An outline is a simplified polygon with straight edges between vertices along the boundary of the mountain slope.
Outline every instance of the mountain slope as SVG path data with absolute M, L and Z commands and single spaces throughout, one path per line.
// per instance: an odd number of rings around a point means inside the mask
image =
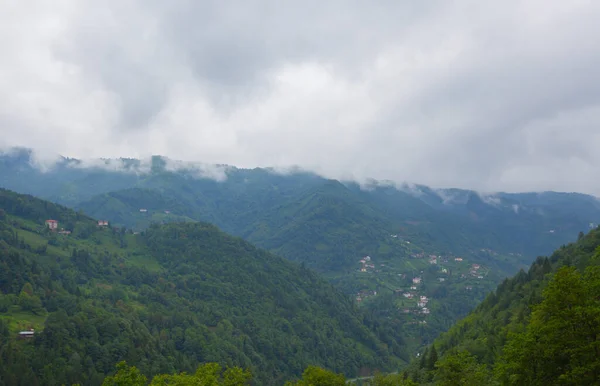
M 241 236 L 281 255 L 293 260 L 304 262 L 325 272 L 343 271 L 356 266 L 356 262 L 363 256 L 375 253 L 382 259 L 393 258 L 401 259 L 408 256 L 408 249 L 405 244 L 398 243 L 389 237 L 395 226 L 379 212 L 371 207 L 363 200 L 354 194 L 338 181 L 331 180 L 299 196 L 292 201 L 272 209 L 257 219 Z
M 415 378 L 421 381 L 430 380 L 435 373 L 433 364 L 437 362 L 437 369 L 442 368 L 450 361 L 460 357 L 464 363 L 471 354 L 471 360 L 494 370 L 496 380 L 502 384 L 555 384 L 561 380 L 559 384 L 589 384 L 600 375 L 598 340 L 600 333 L 600 230 L 596 229 L 576 242 L 562 247 L 548 258 L 540 257 L 531 266 L 528 272 L 522 271 L 512 278 L 506 280 L 471 313 L 436 340 L 435 360 L 431 359 L 432 348 L 418 364 L 414 363 L 412 373 Z
M 126 360 L 148 375 L 194 369 L 199 362 L 212 361 L 251 368 L 260 384 L 276 384 L 299 374 L 312 363 L 354 376 L 362 368 L 394 368 L 402 351 L 401 342 L 391 329 L 376 326 L 357 309 L 350 300 L 312 272 L 257 248 L 239 238 L 232 237 L 205 223 L 187 223 L 152 226 L 142 235 L 135 235 L 112 228 L 100 227 L 90 218 L 54 204 L 0 189 L 0 358 L 0 373 L 7 384 L 100 383 L 104 375 L 112 371 L 116 362 Z M 52 217 L 71 234 L 61 234 L 46 229 L 44 220 Z M 34 340 L 15 340 L 16 331 L 32 327 L 36 329 Z
M 290 213 L 305 205 L 308 196 L 320 191 L 324 193 L 333 182 L 313 174 L 295 171 L 282 175 L 268 169 L 241 169 L 220 165 L 188 164 L 154 156 L 149 163 L 130 159 L 102 160 L 92 164 L 70 159 L 62 159 L 50 169 L 42 172 L 36 167 L 30 151 L 20 150 L 0 156 L 1 184 L 5 187 L 28 193 L 81 209 L 94 216 L 112 221 L 116 224 L 141 229 L 154 221 L 170 221 L 175 214 L 191 220 L 211 222 L 229 233 L 244 237 L 293 259 L 302 259 L 302 256 L 287 256 L 297 250 L 294 227 L 300 225 L 300 218 L 308 220 L 307 227 L 324 212 L 330 217 L 331 229 L 344 227 L 348 218 L 360 212 L 366 214 L 364 224 L 347 233 L 354 238 L 360 238 L 375 228 L 383 228 L 391 234 L 397 234 L 427 253 L 448 253 L 471 256 L 477 261 L 481 250 L 489 250 L 503 258 L 485 261 L 510 275 L 530 263 L 536 256 L 548 254 L 561 245 L 574 240 L 579 232 L 600 221 L 600 200 L 590 196 L 564 193 L 483 194 L 462 189 L 433 189 L 419 185 L 397 185 L 375 182 L 362 186 L 349 182 L 331 192 L 327 200 L 313 200 L 320 205 L 306 206 L 303 213 L 296 212 L 292 220 Z M 335 244 L 347 238 L 327 240 L 303 237 L 302 241 L 318 251 L 306 255 L 306 262 L 323 271 L 335 268 L 343 271 L 352 268 L 352 263 L 346 250 L 339 249 Z M 161 215 L 152 221 L 140 216 L 141 205 L 136 202 L 135 193 L 141 203 L 153 195 L 159 212 L 170 211 L 171 219 Z M 280 238 L 285 233 L 290 245 Z

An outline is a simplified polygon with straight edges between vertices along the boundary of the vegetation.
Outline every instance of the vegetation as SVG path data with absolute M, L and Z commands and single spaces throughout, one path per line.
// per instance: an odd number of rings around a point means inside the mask
M 600 230 L 594 230 L 574 243 L 560 248 L 549 258 L 538 258 L 526 274 L 522 271 L 511 279 L 507 279 L 470 314 L 437 340 L 408 371 L 412 378 L 421 382 L 435 381 L 439 384 L 481 384 L 532 385 L 560 384 L 571 385 L 595 384 L 600 375 Z
M 405 355 L 402 340 L 392 326 L 364 315 L 353 302 L 313 272 L 257 248 L 239 238 L 232 237 L 205 223 L 184 223 L 150 227 L 144 234 L 135 235 L 122 229 L 98 226 L 94 220 L 65 208 L 31 197 L 0 190 L 0 333 L 0 383 L 33 385 L 73 384 L 100 385 L 118 362 L 125 360 L 149 379 L 158 374 L 192 373 L 199 364 L 213 362 L 222 366 L 248 368 L 257 384 L 281 384 L 299 375 L 310 365 L 321 366 L 350 376 L 379 369 L 397 369 Z M 70 235 L 50 231 L 43 223 L 49 217 L 72 229 Z M 18 330 L 35 328 L 34 339 L 17 339 Z

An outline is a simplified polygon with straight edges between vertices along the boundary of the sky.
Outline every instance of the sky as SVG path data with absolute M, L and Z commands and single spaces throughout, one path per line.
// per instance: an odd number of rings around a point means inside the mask
M 177 160 L 227 164 L 243 167 L 296 165 L 329 177 L 360 180 L 370 178 L 492 191 L 561 190 L 600 195 L 600 28 L 600 2 L 579 0 L 468 0 L 442 1 L 384 0 L 373 2 L 353 0 L 305 1 L 247 0 L 233 1 L 152 0 L 5 0 L 0 3 L 0 148 L 23 146 L 33 148 L 41 158 L 57 154 L 78 158 L 166 156 Z

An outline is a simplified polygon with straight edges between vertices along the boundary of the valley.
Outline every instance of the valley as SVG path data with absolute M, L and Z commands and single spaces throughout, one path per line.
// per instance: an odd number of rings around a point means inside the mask
M 190 165 L 155 156 L 148 166 L 137 160 L 113 160 L 87 167 L 66 158 L 48 170 L 40 171 L 30 161 L 27 150 L 0 157 L 2 187 L 65 205 L 73 209 L 3 190 L 5 259 L 1 318 L 9 334 L 31 329 L 44 335 L 54 323 L 82 323 L 78 318 L 100 323 L 108 312 L 121 316 L 109 323 L 143 327 L 144 339 L 157 347 L 142 355 L 133 332 L 127 332 L 123 346 L 107 346 L 110 340 L 99 325 L 94 327 L 103 342 L 95 349 L 116 353 L 99 365 L 88 346 L 77 345 L 78 363 L 95 363 L 85 381 L 95 385 L 123 357 L 147 374 L 168 373 L 211 361 L 250 368 L 264 384 L 276 384 L 299 375 L 311 363 L 351 376 L 371 375 L 377 369 L 392 373 L 402 370 L 454 324 L 477 307 L 504 279 L 527 267 L 534 259 L 576 239 L 600 221 L 600 203 L 592 196 L 550 192 L 530 194 L 483 194 L 470 191 L 373 182 L 361 184 L 331 180 L 306 172 L 279 173 L 272 170 Z M 97 333 L 80 331 L 71 337 L 87 343 Z M 20 360 L 33 353 L 26 349 L 5 360 Z M 48 219 L 59 221 L 56 230 L 48 232 Z M 23 291 L 38 300 L 20 302 Z M 69 303 L 70 311 L 54 320 Z M 28 274 L 13 277 L 19 268 Z M 40 369 L 29 375 L 39 377 Z

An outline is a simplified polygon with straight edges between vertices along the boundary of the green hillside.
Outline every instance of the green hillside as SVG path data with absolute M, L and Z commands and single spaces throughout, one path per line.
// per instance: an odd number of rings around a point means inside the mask
M 106 374 L 113 372 L 116 363 L 124 359 L 148 376 L 179 371 L 193 371 L 199 363 L 214 362 L 251 369 L 257 384 L 279 384 L 300 374 L 309 365 L 318 365 L 350 376 L 375 369 L 395 369 L 406 356 L 402 341 L 391 324 L 366 317 L 351 300 L 310 271 L 255 247 L 239 238 L 232 237 L 205 223 L 154 225 L 138 236 L 117 228 L 98 226 L 95 220 L 60 206 L 0 189 L 0 378 L 5 384 L 40 385 L 81 383 L 98 386 Z M 35 328 L 35 339 L 17 339 L 18 331 Z M 43 222 L 50 218 L 58 221 L 58 229 L 71 234 L 50 231 Z
M 521 271 L 511 279 L 507 279 L 471 313 L 439 338 L 412 367 L 412 376 L 422 382 L 437 380 L 439 384 L 453 372 L 455 379 L 472 380 L 462 384 L 472 384 L 483 379 L 489 384 L 493 381 L 508 385 L 537 385 L 558 384 L 573 385 L 596 384 L 600 376 L 600 249 L 600 230 L 594 230 L 576 242 L 562 247 L 548 258 L 539 257 L 527 272 Z

